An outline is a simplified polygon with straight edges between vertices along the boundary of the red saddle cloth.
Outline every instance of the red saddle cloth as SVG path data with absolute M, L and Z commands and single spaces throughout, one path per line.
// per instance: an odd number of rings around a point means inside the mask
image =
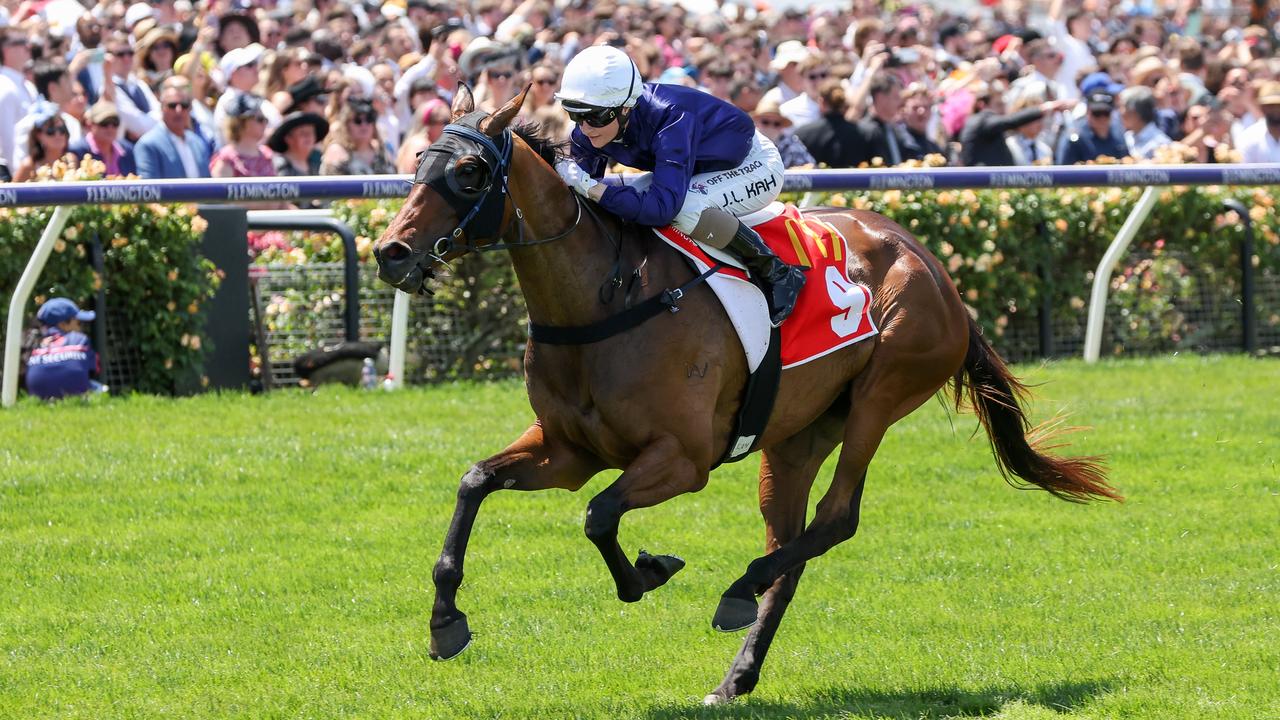
M 866 286 L 849 280 L 845 268 L 848 251 L 845 240 L 835 227 L 821 220 L 804 217 L 794 205 L 788 203 L 777 216 L 754 226 L 768 246 L 785 262 L 806 267 L 806 283 L 801 292 L 794 310 L 780 328 L 782 368 L 795 367 L 877 334 L 878 329 L 869 314 L 873 296 Z M 717 262 L 689 237 L 672 226 L 657 231 L 665 240 L 709 267 Z M 718 275 L 746 281 L 746 275 L 741 269 L 729 267 L 719 271 Z

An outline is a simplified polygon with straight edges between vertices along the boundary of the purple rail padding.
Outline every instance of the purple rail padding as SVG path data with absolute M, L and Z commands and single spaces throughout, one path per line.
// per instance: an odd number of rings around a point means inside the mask
M 1257 186 L 1280 185 L 1280 164 L 1232 165 L 1112 165 L 997 168 L 958 168 L 788 171 L 783 191 L 804 191 L 1028 188 L 1082 186 L 1123 186 L 1212 185 Z M 407 174 L 376 176 L 340 176 L 214 180 L 139 180 L 0 184 L 0 207 L 107 204 L 287 201 L 309 199 L 406 197 L 409 187 Z

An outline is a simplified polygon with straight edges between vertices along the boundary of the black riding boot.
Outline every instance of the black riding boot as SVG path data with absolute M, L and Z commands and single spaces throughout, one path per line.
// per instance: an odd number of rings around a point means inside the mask
M 777 328 L 793 309 L 806 278 L 801 267 L 787 264 L 770 250 L 755 230 L 739 221 L 738 230 L 726 248 L 740 258 L 750 272 L 752 282 L 763 292 L 768 304 L 771 323 Z

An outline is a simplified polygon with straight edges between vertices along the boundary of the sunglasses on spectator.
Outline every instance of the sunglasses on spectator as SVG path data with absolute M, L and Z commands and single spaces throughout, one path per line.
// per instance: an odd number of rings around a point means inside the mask
M 373 124 L 377 121 L 375 115 L 365 114 L 357 114 L 352 117 L 351 123 L 355 125 Z
M 757 124 L 762 127 L 773 128 L 780 128 L 785 127 L 785 123 L 781 120 L 769 119 L 757 119 Z
M 165 102 L 164 107 L 169 110 L 175 111 L 180 110 L 190 110 L 192 106 L 191 101 L 179 101 L 175 102 L 171 101 L 172 102 Z
M 489 71 L 487 76 L 491 79 L 510 79 L 513 75 L 513 71 Z
M 535 84 L 546 86 L 553 86 L 557 84 L 560 80 L 553 78 L 542 78 L 534 80 Z
M 811 81 L 816 81 L 826 79 L 830 76 L 828 72 L 816 72 L 814 73 L 808 73 L 807 78 Z
M 584 123 L 592 128 L 602 128 L 614 121 L 618 115 L 618 108 L 593 109 L 566 109 L 569 119 L 576 124 Z
M 129 48 L 122 48 L 120 49 L 110 50 L 111 54 L 118 57 L 132 57 L 135 53 L 133 49 Z
M 51 126 L 41 127 L 41 133 L 48 135 L 69 135 L 68 127 L 64 124 L 57 124 Z
M 110 118 L 94 124 L 100 127 L 107 128 L 117 128 L 121 125 L 119 119 L 115 118 Z
M 1098 118 L 1109 117 L 1111 116 L 1112 112 L 1111 110 L 1101 109 L 1091 110 L 1089 114 L 1092 117 Z

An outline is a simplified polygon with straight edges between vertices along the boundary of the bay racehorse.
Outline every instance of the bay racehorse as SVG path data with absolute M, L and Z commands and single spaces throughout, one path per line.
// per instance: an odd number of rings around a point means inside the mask
M 760 440 L 759 506 L 765 523 L 765 551 L 724 591 L 712 622 L 720 630 L 751 628 L 728 673 L 706 702 L 723 702 L 751 691 L 806 562 L 855 535 L 869 464 L 887 429 L 951 382 L 957 407 L 966 399 L 986 428 L 1000 472 L 1068 500 L 1118 499 L 1096 459 L 1052 457 L 1033 439 L 1022 406 L 1025 390 L 985 340 L 938 260 L 899 225 L 875 213 L 832 209 L 816 212 L 848 240 L 848 277 L 871 288 L 878 335 L 782 373 L 773 413 Z M 624 471 L 586 506 L 585 534 L 598 548 L 624 602 L 633 602 L 664 583 L 685 564 L 675 556 L 641 554 L 632 562 L 617 541 L 622 515 L 705 487 L 710 471 L 726 450 L 748 371 L 743 347 L 713 293 L 704 284 L 688 291 L 675 312 L 665 312 L 629 330 L 595 342 L 572 345 L 528 343 L 524 359 L 527 393 L 537 419 L 516 441 L 465 472 L 433 580 L 437 589 L 430 624 L 432 657 L 445 660 L 463 651 L 472 639 L 465 615 L 456 606 L 467 544 L 481 502 L 495 490 L 579 489 L 603 469 Z M 374 246 L 381 278 L 406 292 L 422 292 L 438 268 L 471 251 L 505 249 L 511 257 L 532 324 L 561 327 L 602 326 L 637 299 L 682 286 L 695 276 L 688 263 L 645 228 L 628 225 L 584 200 L 565 186 L 553 168 L 558 147 L 527 128 L 509 128 L 524 99 L 524 92 L 492 114 L 475 111 L 470 91 L 460 86 L 445 135 L 425 152 L 404 206 Z M 834 479 L 807 525 L 807 500 L 819 466 L 839 446 Z

